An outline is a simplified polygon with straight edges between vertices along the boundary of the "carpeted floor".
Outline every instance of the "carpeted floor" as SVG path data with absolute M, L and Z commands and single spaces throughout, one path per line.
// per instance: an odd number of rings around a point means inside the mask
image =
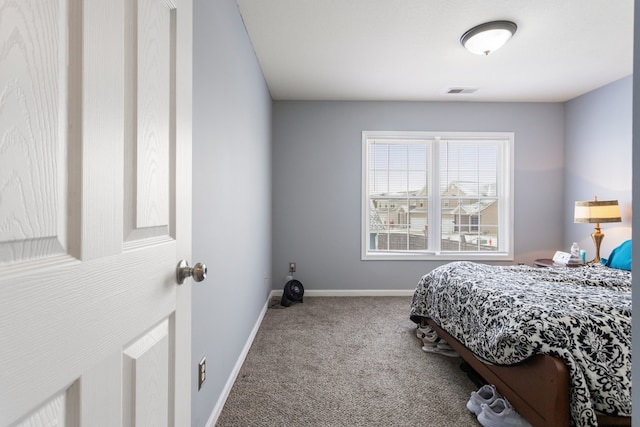
M 268 310 L 253 344 L 218 420 L 216 426 L 429 426 L 479 426 L 477 419 L 464 407 L 469 395 L 476 387 L 460 369 L 461 359 L 423 352 L 415 335 L 415 325 L 408 319 L 411 297 L 306 297 L 303 303 L 286 308 L 276 305 Z

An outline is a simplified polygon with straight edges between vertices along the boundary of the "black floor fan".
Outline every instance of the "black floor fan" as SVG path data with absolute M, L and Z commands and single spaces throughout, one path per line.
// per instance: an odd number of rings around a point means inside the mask
M 301 282 L 297 280 L 293 279 L 286 282 L 284 286 L 283 294 L 281 300 L 281 305 L 286 307 L 290 306 L 292 302 L 303 302 L 304 288 Z

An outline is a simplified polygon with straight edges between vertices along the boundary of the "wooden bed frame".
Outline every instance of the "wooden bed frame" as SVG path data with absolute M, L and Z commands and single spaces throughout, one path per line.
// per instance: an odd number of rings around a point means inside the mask
M 465 361 L 487 382 L 494 385 L 500 394 L 505 397 L 521 415 L 535 427 L 568 427 L 570 418 L 569 403 L 569 375 L 568 370 L 562 359 L 547 355 L 537 355 L 520 364 L 512 366 L 500 366 L 483 363 L 467 348 L 437 325 L 433 320 L 427 319 L 429 325 L 458 352 Z M 615 417 L 602 414 L 598 414 L 598 426 L 631 426 L 631 417 Z

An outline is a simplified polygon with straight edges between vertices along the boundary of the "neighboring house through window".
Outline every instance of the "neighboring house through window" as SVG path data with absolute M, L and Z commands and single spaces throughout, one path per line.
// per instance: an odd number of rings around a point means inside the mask
M 462 259 L 509 260 L 513 258 L 513 133 L 459 132 L 397 132 L 365 131 L 362 135 L 363 144 L 362 237 L 362 259 Z

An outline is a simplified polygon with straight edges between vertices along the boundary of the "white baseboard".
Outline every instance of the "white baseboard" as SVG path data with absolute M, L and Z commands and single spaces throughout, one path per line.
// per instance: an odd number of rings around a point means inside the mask
M 242 351 L 237 360 L 232 371 L 229 376 L 214 408 L 205 426 L 208 427 L 214 427 L 221 413 L 227 399 L 236 380 L 242 366 L 246 358 L 268 308 L 270 301 L 271 295 L 267 300 L 244 346 Z
M 304 297 L 347 297 L 370 296 L 412 296 L 416 289 L 410 289 L 408 290 L 304 290 Z M 283 290 L 272 290 L 271 297 L 278 297 L 282 296 Z
M 242 351 L 237 360 L 231 373 L 205 426 L 210 427 L 215 426 L 218 418 L 229 395 L 242 366 L 246 358 L 257 333 L 273 297 L 282 297 L 283 290 L 272 290 L 244 346 Z M 415 290 L 305 290 L 304 297 L 346 297 L 369 296 L 412 296 Z

